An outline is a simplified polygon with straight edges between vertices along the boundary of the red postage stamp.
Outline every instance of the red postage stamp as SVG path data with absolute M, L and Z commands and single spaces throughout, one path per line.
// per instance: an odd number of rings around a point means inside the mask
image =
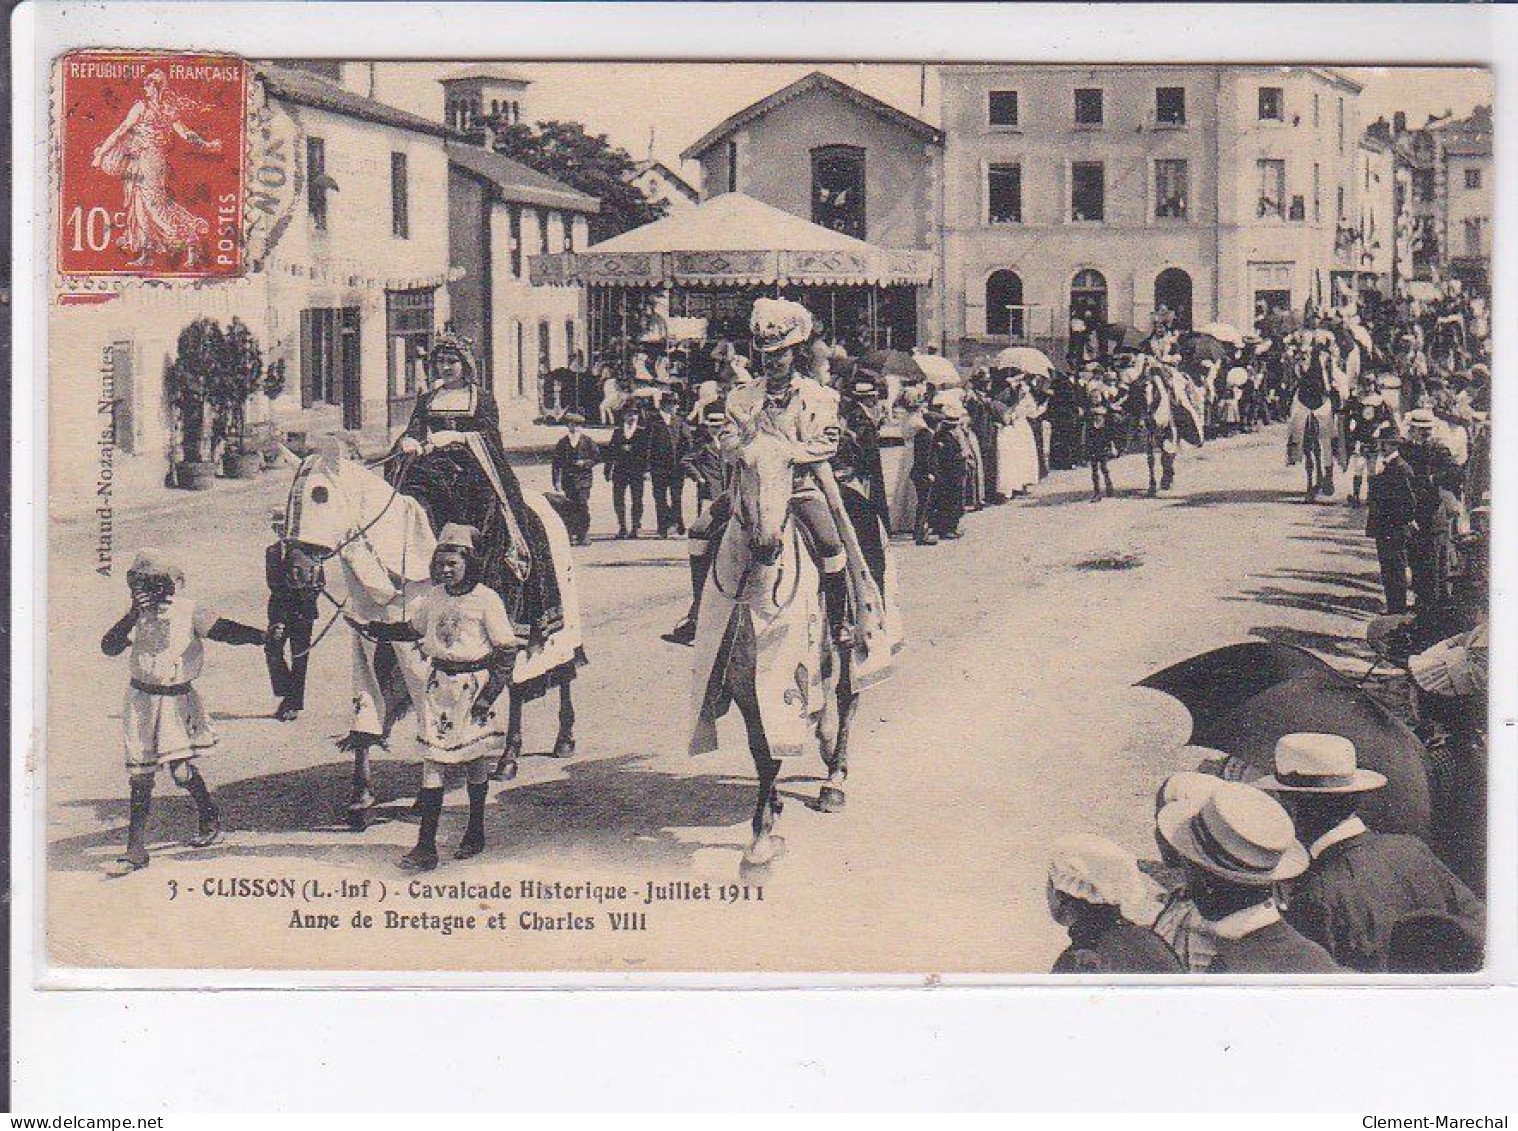
M 243 274 L 246 256 L 243 236 L 248 66 L 237 56 L 93 51 L 72 53 L 61 59 L 58 268 L 64 276 L 228 277 Z

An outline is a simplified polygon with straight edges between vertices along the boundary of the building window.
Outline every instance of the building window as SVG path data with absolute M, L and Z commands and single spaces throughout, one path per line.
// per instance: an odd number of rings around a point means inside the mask
M 566 365 L 574 367 L 576 363 L 577 343 L 577 329 L 575 320 L 566 320 L 564 327 L 565 334 Z
M 1432 169 L 1418 169 L 1413 172 L 1417 199 L 1421 202 L 1433 202 L 1436 198 L 1436 186 L 1434 173 Z
M 409 238 L 409 213 L 408 200 L 407 157 L 404 152 L 392 152 L 390 166 L 392 217 L 392 233 L 396 238 L 405 239 Z
M 1172 267 L 1160 272 L 1154 280 L 1154 321 L 1157 326 L 1167 311 L 1171 317 L 1171 326 L 1180 329 L 1190 329 L 1192 324 L 1193 286 L 1190 275 L 1182 269 Z
M 1337 145 L 1339 152 L 1343 153 L 1345 145 L 1345 134 L 1346 118 L 1345 101 L 1342 97 L 1337 99 Z
M 549 214 L 546 210 L 540 209 L 536 212 L 538 231 L 538 252 L 544 254 L 549 253 Z
M 1285 219 L 1286 214 L 1285 187 L 1285 161 L 1280 159 L 1257 159 L 1258 188 L 1257 217 Z
M 866 184 L 865 149 L 850 145 L 832 145 L 811 150 L 812 200 L 812 220 L 821 226 L 860 239 L 865 238 L 866 226 L 865 200 Z
M 511 273 L 514 278 L 521 278 L 523 269 L 522 230 L 522 210 L 518 207 L 514 206 L 509 209 L 509 232 Z
M 308 210 L 315 228 L 319 231 L 326 230 L 328 217 L 328 201 L 327 197 L 328 181 L 325 170 L 325 147 L 323 138 L 309 135 L 306 142 L 306 161 Z
M 1161 159 L 1155 161 L 1155 217 L 1162 219 L 1186 219 L 1188 214 L 1189 180 L 1188 162 L 1184 159 Z
M 1464 187 L 1468 190 L 1479 190 L 1482 185 L 1481 169 L 1477 168 L 1469 168 L 1464 171 Z
M 1314 162 L 1312 169 L 1313 221 L 1317 223 L 1321 222 L 1321 171 L 1319 163 Z
M 1023 286 L 1021 278 L 1015 271 L 999 270 L 990 275 L 986 284 L 986 332 L 990 335 L 1006 335 L 1014 339 L 1025 337 L 1025 308 L 1023 302 Z
M 1186 121 L 1185 87 L 1159 87 L 1156 91 L 1156 122 L 1161 125 L 1176 126 L 1184 125 Z
M 563 221 L 564 241 L 564 251 L 572 253 L 575 249 L 575 239 L 574 235 L 575 227 L 575 219 L 573 215 L 566 214 Z
M 1014 90 L 992 90 L 988 96 L 988 124 L 993 127 L 1017 127 L 1019 123 L 1019 109 L 1018 92 Z
M 1022 223 L 1021 165 L 1013 164 L 991 164 L 988 169 L 987 197 L 988 203 L 988 221 L 993 224 Z
M 1072 280 L 1070 295 L 1070 317 L 1072 321 L 1079 319 L 1084 322 L 1088 330 L 1105 325 L 1107 321 L 1107 283 L 1101 272 L 1093 269 L 1084 269 L 1077 273 Z
M 1315 91 L 1312 98 L 1312 117 L 1314 130 L 1320 127 L 1320 95 Z
M 1344 185 L 1338 185 L 1336 192 L 1336 219 L 1341 222 L 1346 218 L 1346 197 Z
M 1284 90 L 1280 87 L 1259 87 L 1258 92 L 1258 120 L 1263 121 L 1282 121 L 1284 117 Z
M 1070 215 L 1072 220 L 1078 222 L 1098 222 L 1104 219 L 1105 188 L 1104 167 L 1101 162 L 1074 162 L 1071 166 L 1071 196 Z
M 1483 246 L 1482 233 L 1484 225 L 1484 220 L 1480 218 L 1470 218 L 1463 221 L 1464 254 L 1468 257 L 1480 257 L 1483 253 Z
M 726 146 L 727 182 L 726 192 L 736 192 L 738 188 L 738 147 L 736 139 L 728 139 Z
M 1098 88 L 1077 88 L 1074 93 L 1074 120 L 1076 125 L 1097 126 L 1103 125 L 1103 91 Z
M 429 289 L 386 291 L 387 370 L 388 396 L 393 401 L 414 396 L 425 383 L 425 361 L 430 347 L 434 323 L 434 291 Z
M 538 373 L 540 381 L 549 371 L 551 367 L 551 324 L 545 320 L 538 323 Z

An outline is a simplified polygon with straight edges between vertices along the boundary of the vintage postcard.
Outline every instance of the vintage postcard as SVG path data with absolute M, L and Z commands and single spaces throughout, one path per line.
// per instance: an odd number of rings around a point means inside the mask
M 47 102 L 46 485 L 45 697 L 32 758 L 43 842 L 38 910 L 49 973 L 86 985 L 91 971 L 456 973 L 497 982 L 544 974 L 1161 978 L 1479 976 L 1487 966 L 1487 622 L 1494 200 L 1493 79 L 1481 68 L 1175 63 L 551 62 L 501 58 L 256 57 L 113 42 L 53 58 Z

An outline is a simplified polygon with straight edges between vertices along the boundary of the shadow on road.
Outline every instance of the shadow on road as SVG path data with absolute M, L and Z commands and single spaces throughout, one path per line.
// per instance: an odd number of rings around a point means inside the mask
M 1174 507 L 1203 507 L 1234 504 L 1270 503 L 1286 503 L 1300 500 L 1302 493 L 1297 491 L 1262 488 L 1239 488 L 1236 489 L 1196 492 L 1174 500 L 1170 505 Z
M 686 865 L 700 844 L 685 843 L 671 832 L 677 828 L 730 828 L 752 815 L 753 783 L 720 777 L 684 777 L 651 769 L 641 755 L 564 763 L 562 779 L 504 787 L 487 809 L 488 856 L 499 859 L 556 852 L 601 855 L 620 863 L 668 866 Z M 363 834 L 340 830 L 334 821 L 349 793 L 351 764 L 344 761 L 227 783 L 215 790 L 224 828 L 235 840 L 192 854 L 205 861 L 242 857 L 300 857 L 332 863 L 374 863 L 395 856 L 395 844 L 366 841 Z M 124 844 L 125 798 L 73 801 L 67 808 L 88 808 L 103 828 L 50 845 L 50 865 L 57 870 L 96 871 L 103 861 L 103 851 Z M 410 818 L 411 801 L 419 784 L 416 763 L 392 759 L 372 763 L 373 789 L 382 802 L 370 815 L 374 822 Z M 196 825 L 192 807 L 183 793 L 161 780 L 155 797 L 152 836 L 160 840 L 188 835 Z M 449 792 L 440 841 L 446 845 L 463 819 L 462 786 Z M 329 832 L 336 840 L 235 844 L 236 833 L 318 836 Z

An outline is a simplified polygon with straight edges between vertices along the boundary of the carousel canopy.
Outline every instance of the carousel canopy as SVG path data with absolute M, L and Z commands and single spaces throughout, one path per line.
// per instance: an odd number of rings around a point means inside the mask
M 596 245 L 586 251 L 534 256 L 529 264 L 533 284 L 574 283 L 620 286 L 885 285 L 925 285 L 932 280 L 932 253 L 926 250 L 881 248 L 837 232 L 739 193 L 726 193 Z

